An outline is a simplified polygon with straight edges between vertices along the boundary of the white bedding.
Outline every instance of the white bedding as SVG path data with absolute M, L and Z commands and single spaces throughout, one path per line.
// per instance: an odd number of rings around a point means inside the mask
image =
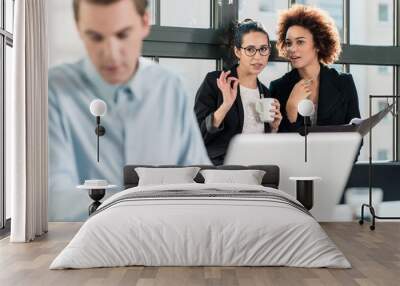
M 61 252 L 51 264 L 50 269 L 108 267 L 134 265 L 157 266 L 245 266 L 280 266 L 350 268 L 350 264 L 312 216 L 288 204 L 255 198 L 238 198 L 234 197 L 218 198 L 209 197 L 155 198 L 123 201 L 105 207 L 117 199 L 135 192 L 147 191 L 184 190 L 198 191 L 215 188 L 228 191 L 251 190 L 263 190 L 284 196 L 294 201 L 296 200 L 282 191 L 260 186 L 221 184 L 180 184 L 175 185 L 135 187 L 116 194 L 105 201 L 100 207 L 104 209 L 88 219 L 65 249 Z

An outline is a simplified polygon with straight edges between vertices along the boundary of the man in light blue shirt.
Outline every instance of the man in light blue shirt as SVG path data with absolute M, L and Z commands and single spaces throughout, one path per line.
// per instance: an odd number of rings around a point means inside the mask
M 128 164 L 173 164 L 177 165 L 210 164 L 193 112 L 178 77 L 158 65 L 139 57 L 143 39 L 149 34 L 149 22 L 145 0 L 111 0 L 107 3 L 103 0 L 98 3 L 94 0 L 74 0 L 74 11 L 78 29 L 89 57 L 73 64 L 65 64 L 49 70 L 49 219 L 55 221 L 69 221 L 84 220 L 87 216 L 87 208 L 91 202 L 86 192 L 77 190 L 76 186 L 88 179 L 105 179 L 111 184 L 122 185 L 123 167 Z M 99 98 L 107 103 L 107 113 L 101 120 L 101 125 L 105 127 L 106 133 L 100 139 L 100 163 L 97 162 L 95 125 L 97 119 L 90 113 L 89 106 L 91 101 Z

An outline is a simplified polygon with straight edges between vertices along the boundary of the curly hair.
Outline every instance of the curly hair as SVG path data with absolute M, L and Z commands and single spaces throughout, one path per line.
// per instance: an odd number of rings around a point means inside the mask
M 300 26 L 310 31 L 313 36 L 315 48 L 318 50 L 318 57 L 319 61 L 325 64 L 331 64 L 337 60 L 341 52 L 340 37 L 336 26 L 332 18 L 324 11 L 315 7 L 296 4 L 289 9 L 282 12 L 279 16 L 277 34 L 277 43 L 276 45 L 280 55 L 286 57 L 285 46 L 286 35 L 288 30 L 291 26 Z

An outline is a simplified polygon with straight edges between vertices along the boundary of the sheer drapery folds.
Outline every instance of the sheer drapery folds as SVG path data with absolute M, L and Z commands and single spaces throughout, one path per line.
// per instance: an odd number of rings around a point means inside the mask
M 32 240 L 46 232 L 48 228 L 47 209 L 48 184 L 47 167 L 48 149 L 47 130 L 48 78 L 47 74 L 48 66 L 47 27 L 47 5 L 45 0 L 23 0 L 15 2 L 15 26 L 13 57 L 14 57 L 12 91 L 6 98 L 6 187 L 11 189 L 11 242 L 27 242 Z

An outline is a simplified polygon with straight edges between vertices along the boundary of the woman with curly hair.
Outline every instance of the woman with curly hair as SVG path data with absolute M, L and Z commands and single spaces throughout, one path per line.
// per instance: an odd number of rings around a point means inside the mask
M 337 60 L 341 52 L 340 39 L 337 29 L 331 17 L 325 12 L 315 7 L 300 5 L 295 5 L 289 9 L 281 13 L 278 23 L 277 40 L 277 47 L 281 55 L 287 58 L 291 63 L 293 70 L 271 83 L 270 88 L 271 96 L 278 99 L 281 104 L 282 122 L 280 126 L 280 131 L 285 132 L 296 131 L 304 125 L 304 120 L 297 110 L 300 101 L 307 98 L 314 102 L 315 112 L 307 124 L 316 125 L 336 125 L 347 124 L 351 119 L 360 117 L 357 91 L 352 76 L 344 73 L 339 73 L 334 69 L 327 66 Z

